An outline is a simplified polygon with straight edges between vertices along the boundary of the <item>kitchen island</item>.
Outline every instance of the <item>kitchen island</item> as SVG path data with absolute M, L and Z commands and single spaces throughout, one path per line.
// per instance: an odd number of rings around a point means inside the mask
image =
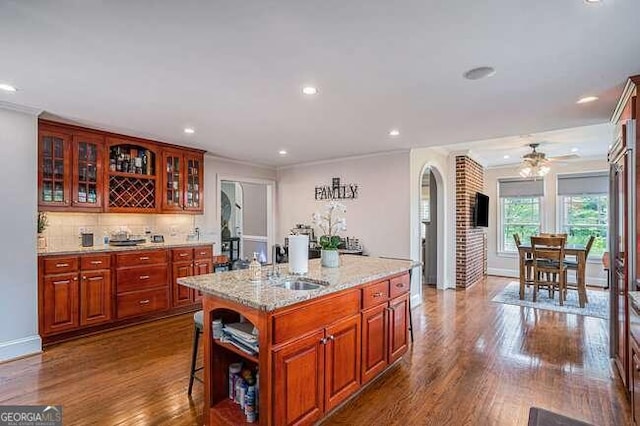
M 258 422 L 262 425 L 312 424 L 323 418 L 402 357 L 408 346 L 410 271 L 418 262 L 355 256 L 342 256 L 340 268 L 321 268 L 319 259 L 310 261 L 309 271 L 303 278 L 304 282 L 316 284 L 318 288 L 310 290 L 288 290 L 285 284 L 296 278 L 268 279 L 264 270 L 261 282 L 251 282 L 247 270 L 197 276 L 177 279 L 179 284 L 190 287 L 203 293 L 204 327 L 204 422 L 211 425 L 244 424 L 246 417 L 241 408 L 229 399 L 229 364 L 241 362 L 247 368 L 259 372 Z M 257 353 L 248 353 L 229 342 L 213 338 L 212 321 L 221 320 L 225 325 L 242 319 L 255 327 L 259 349 Z

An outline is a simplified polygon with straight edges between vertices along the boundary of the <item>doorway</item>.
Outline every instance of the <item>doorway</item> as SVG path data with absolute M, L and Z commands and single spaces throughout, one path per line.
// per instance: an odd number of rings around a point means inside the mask
M 436 286 L 438 279 L 438 191 L 435 177 L 431 167 L 426 166 L 423 170 L 421 177 L 420 196 L 420 215 L 421 249 L 421 259 L 423 263 L 423 284 Z
M 258 259 L 261 263 L 270 263 L 272 255 L 270 248 L 274 243 L 274 221 L 273 203 L 275 182 L 253 179 L 218 178 L 218 189 L 220 209 L 220 241 L 221 253 L 228 256 L 231 264 L 239 260 L 251 260 L 255 252 Z

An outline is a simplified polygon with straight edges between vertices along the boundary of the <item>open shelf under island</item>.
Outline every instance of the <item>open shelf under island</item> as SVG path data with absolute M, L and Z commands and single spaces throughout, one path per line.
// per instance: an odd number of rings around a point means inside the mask
M 319 259 L 310 261 L 305 281 L 322 284 L 314 290 L 289 290 L 278 284 L 282 281 L 265 278 L 258 283 L 249 281 L 249 270 L 243 270 L 181 278 L 177 282 L 203 292 L 205 362 L 204 369 L 204 422 L 208 425 L 241 425 L 247 420 L 240 407 L 229 400 L 229 365 L 240 362 L 259 373 L 258 421 L 259 425 L 294 425 L 313 424 L 325 417 L 402 357 L 408 346 L 410 271 L 421 263 L 409 261 L 356 256 L 342 256 L 340 268 L 321 268 Z M 256 356 L 245 353 L 231 344 L 213 338 L 212 323 L 215 319 L 227 324 L 241 320 L 252 323 L 257 332 L 259 352 Z

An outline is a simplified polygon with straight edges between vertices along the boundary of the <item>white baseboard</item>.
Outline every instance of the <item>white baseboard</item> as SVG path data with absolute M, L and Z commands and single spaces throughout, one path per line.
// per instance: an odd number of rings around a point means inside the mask
M 16 358 L 17 358 L 42 352 L 42 342 L 39 335 L 33 335 L 23 338 L 4 342 L 0 342 L 0 363 Z
M 491 275 L 514 278 L 519 278 L 519 271 L 515 270 L 496 268 L 487 268 L 487 274 Z M 606 278 L 592 277 L 587 276 L 586 279 L 587 285 L 591 286 L 604 287 L 606 286 L 607 282 Z M 568 280 L 570 283 L 572 273 L 570 271 Z

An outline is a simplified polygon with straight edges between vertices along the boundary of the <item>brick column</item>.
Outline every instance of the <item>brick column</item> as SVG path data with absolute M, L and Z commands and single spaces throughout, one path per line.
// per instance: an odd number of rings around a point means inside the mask
M 484 262 L 484 229 L 473 227 L 473 212 L 476 192 L 483 192 L 484 184 L 484 170 L 482 166 L 468 156 L 456 156 L 456 287 L 461 288 L 469 287 L 483 278 L 485 269 Z

